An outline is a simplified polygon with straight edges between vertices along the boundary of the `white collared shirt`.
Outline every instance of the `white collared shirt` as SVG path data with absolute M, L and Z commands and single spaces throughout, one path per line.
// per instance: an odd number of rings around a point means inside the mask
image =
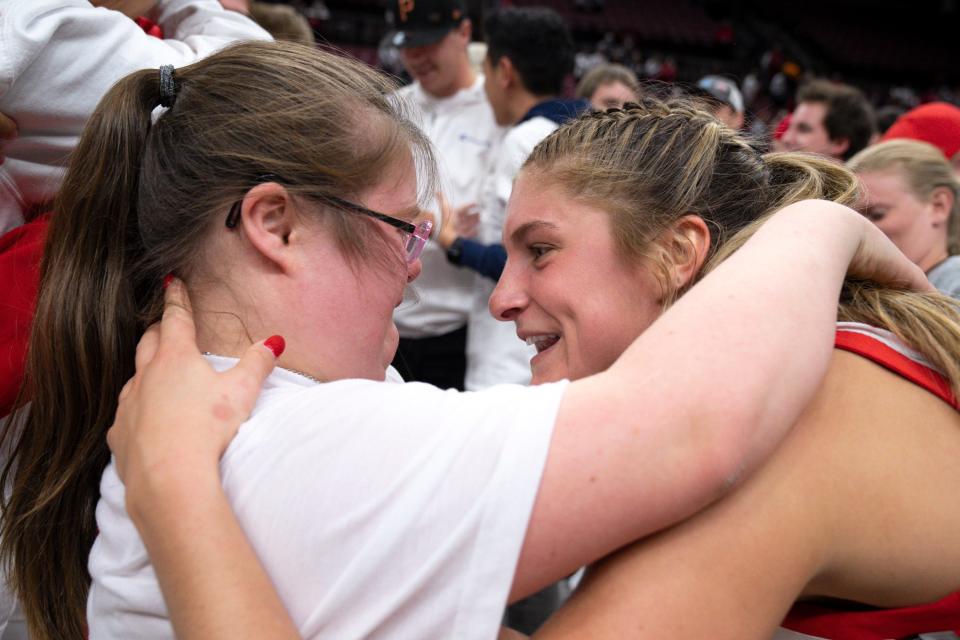
M 437 98 L 429 94 L 416 82 L 398 90 L 397 94 L 411 109 L 415 120 L 433 144 L 440 173 L 440 186 L 452 208 L 472 203 L 479 204 L 490 154 L 495 150 L 504 129 L 497 126 L 483 88 L 484 78 L 479 74 L 473 85 L 447 98 Z M 411 287 L 416 293 L 411 302 L 405 302 L 393 316 L 403 338 L 421 338 L 443 335 L 465 326 L 475 297 L 475 282 L 472 272 L 450 264 L 446 259 L 444 250 L 434 242 L 428 242 L 422 255 L 423 272 Z M 440 208 L 433 204 L 433 211 L 438 212 Z

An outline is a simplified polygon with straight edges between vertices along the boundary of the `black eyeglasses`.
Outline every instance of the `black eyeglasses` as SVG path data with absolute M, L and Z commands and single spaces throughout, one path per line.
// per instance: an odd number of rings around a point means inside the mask
M 433 222 L 428 220 L 422 222 L 418 225 L 369 209 L 363 206 L 335 196 L 322 196 L 320 199 L 340 209 L 374 218 L 400 230 L 404 238 L 405 260 L 410 264 L 419 258 L 433 228 Z M 226 227 L 233 230 L 238 225 L 241 213 L 242 199 L 233 204 L 225 220 Z M 269 181 L 276 180 L 274 176 L 262 176 L 261 180 Z

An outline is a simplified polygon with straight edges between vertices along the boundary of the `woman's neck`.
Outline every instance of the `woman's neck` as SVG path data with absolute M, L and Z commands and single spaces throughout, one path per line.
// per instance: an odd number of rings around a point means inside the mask
M 920 268 L 926 273 L 927 273 L 949 257 L 945 243 L 943 247 L 938 247 L 930 252 L 917 263 Z
M 196 327 L 197 343 L 201 352 L 225 357 L 240 358 L 251 344 L 277 334 L 283 335 L 287 341 L 287 348 L 277 361 L 277 366 L 287 369 L 317 382 L 333 379 L 319 364 L 303 357 L 302 349 L 298 349 L 298 341 L 295 336 L 287 335 L 279 320 L 269 317 L 262 317 L 258 312 L 242 312 L 224 300 L 220 300 L 218 304 L 204 299 L 200 296 L 201 301 L 193 304 Z
M 254 341 L 266 338 L 272 334 L 263 335 L 264 320 L 259 313 L 254 310 L 253 300 L 246 300 L 247 296 L 243 290 L 222 282 L 212 283 L 190 282 L 189 286 L 196 330 L 197 343 L 201 351 L 231 357 L 240 357 Z M 280 333 L 279 329 L 274 329 L 273 333 Z

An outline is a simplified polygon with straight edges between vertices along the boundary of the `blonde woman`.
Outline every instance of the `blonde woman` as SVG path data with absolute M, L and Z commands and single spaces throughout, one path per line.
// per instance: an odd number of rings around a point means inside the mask
M 627 67 L 617 64 L 602 63 L 589 70 L 579 82 L 576 88 L 575 96 L 589 101 L 592 108 L 602 111 L 611 108 L 621 108 L 625 103 L 638 101 L 640 96 L 640 86 L 636 74 Z
M 873 222 L 912 260 L 925 271 L 932 284 L 945 294 L 960 298 L 960 230 L 960 182 L 952 166 L 937 148 L 925 142 L 900 139 L 884 142 L 861 151 L 848 161 L 848 167 L 857 174 L 862 184 L 861 211 Z

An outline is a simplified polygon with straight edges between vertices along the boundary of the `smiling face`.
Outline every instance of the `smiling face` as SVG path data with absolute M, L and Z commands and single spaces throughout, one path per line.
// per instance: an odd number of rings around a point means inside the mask
M 846 139 L 838 140 L 832 140 L 825 124 L 828 107 L 825 102 L 801 102 L 792 114 L 788 128 L 783 136 L 782 141 L 787 151 L 803 151 L 821 154 L 829 157 L 842 158 L 850 144 Z
M 464 21 L 437 42 L 425 46 L 401 48 L 400 55 L 404 66 L 413 79 L 417 81 L 428 94 L 439 98 L 451 96 L 466 85 L 468 79 L 472 79 L 466 47 L 470 39 L 471 28 L 468 19 Z
M 617 252 L 608 212 L 575 200 L 565 191 L 534 171 L 524 170 L 517 179 L 508 205 L 504 239 L 508 255 L 506 267 L 490 300 L 490 311 L 500 320 L 516 322 L 518 337 L 536 345 L 538 352 L 531 360 L 532 382 L 536 384 L 568 378 L 577 379 L 605 370 L 660 314 L 661 286 L 645 265 L 628 265 Z

